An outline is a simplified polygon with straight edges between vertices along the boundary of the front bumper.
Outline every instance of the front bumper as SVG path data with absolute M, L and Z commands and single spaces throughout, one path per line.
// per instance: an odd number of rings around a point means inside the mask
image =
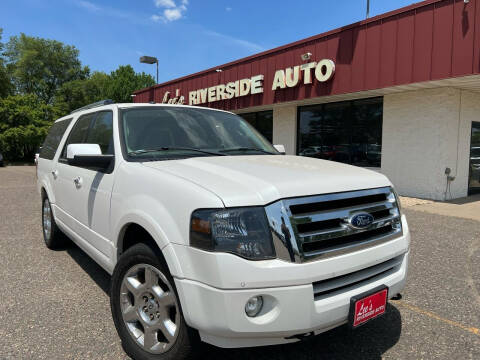
M 182 265 L 182 276 L 173 274 L 187 324 L 199 331 L 202 340 L 213 345 L 226 348 L 259 346 L 281 344 L 298 341 L 300 335 L 324 332 L 347 322 L 351 298 L 381 285 L 386 285 L 389 289 L 389 297 L 393 297 L 404 289 L 407 274 L 410 242 L 410 234 L 406 218 L 402 216 L 403 235 L 386 243 L 335 257 L 299 264 L 275 260 L 252 262 L 230 254 L 205 252 L 191 247 L 173 245 L 170 250 L 175 252 Z M 313 285 L 319 282 L 331 280 L 335 282 L 338 277 L 360 272 L 393 259 L 401 259 L 393 270 L 335 290 L 330 293 L 315 297 Z M 252 296 L 264 296 L 264 308 L 256 318 L 249 318 L 245 313 L 245 304 Z
M 281 344 L 298 341 L 295 336 L 310 333 L 318 334 L 343 324 L 347 322 L 350 302 L 351 297 L 370 290 L 380 285 L 385 285 L 389 287 L 389 296 L 391 297 L 401 292 L 405 285 L 409 253 L 405 253 L 401 264 L 395 272 L 383 277 L 353 285 L 343 290 L 332 293 L 332 295 L 315 300 L 312 284 L 282 287 L 238 290 L 223 290 L 206 285 L 197 281 L 176 279 L 175 282 L 180 295 L 185 318 L 190 326 L 199 330 L 202 340 L 213 345 L 226 348 L 259 346 Z M 264 298 L 264 310 L 255 318 L 247 317 L 244 310 L 245 304 L 249 298 L 261 294 Z

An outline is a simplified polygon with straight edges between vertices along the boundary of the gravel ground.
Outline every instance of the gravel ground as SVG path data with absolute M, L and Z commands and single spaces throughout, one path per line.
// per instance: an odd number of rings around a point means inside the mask
M 409 197 L 400 197 L 400 200 L 402 207 L 406 208 L 418 205 L 422 205 L 434 203 L 432 202 L 434 201 L 422 199 Z
M 111 318 L 108 294 L 110 276 L 73 244 L 60 251 L 49 251 L 43 244 L 40 222 L 40 201 L 35 189 L 34 167 L 7 167 L 0 170 L 0 359 L 126 359 Z M 286 346 L 236 350 L 224 350 L 204 345 L 205 355 L 212 359 L 377 359 L 480 359 L 480 226 L 480 222 L 420 212 L 405 208 L 412 234 L 411 257 L 408 284 L 403 299 L 389 303 L 386 316 L 354 331 L 341 327 L 307 341 Z

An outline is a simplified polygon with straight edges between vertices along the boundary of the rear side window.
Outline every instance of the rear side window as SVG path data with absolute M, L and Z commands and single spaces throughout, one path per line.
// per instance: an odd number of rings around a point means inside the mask
M 61 121 L 55 122 L 51 128 L 44 142 L 39 156 L 44 159 L 53 160 L 56 153 L 57 149 L 66 130 L 72 119 L 67 119 Z

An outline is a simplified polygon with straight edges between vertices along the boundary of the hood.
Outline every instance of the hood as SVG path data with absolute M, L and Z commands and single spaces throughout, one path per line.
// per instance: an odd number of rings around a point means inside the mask
M 261 155 L 247 156 L 199 157 L 180 160 L 145 162 L 144 166 L 167 172 L 190 181 L 220 196 L 226 207 L 264 205 L 283 198 L 296 197 L 390 186 L 389 180 L 383 175 L 374 171 L 330 161 L 298 156 Z

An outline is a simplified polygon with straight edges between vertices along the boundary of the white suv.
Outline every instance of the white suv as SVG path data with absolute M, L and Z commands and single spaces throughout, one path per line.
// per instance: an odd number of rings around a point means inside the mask
M 294 342 L 346 323 L 354 328 L 384 313 L 387 300 L 403 291 L 406 277 L 410 237 L 408 227 L 391 184 L 386 177 L 374 171 L 324 160 L 283 155 L 237 115 L 228 112 L 189 106 L 142 104 L 114 104 L 102 102 L 84 108 L 56 121 L 45 141 L 38 162 L 38 188 L 42 198 L 43 235 L 48 248 L 60 246 L 65 234 L 113 276 L 110 296 L 113 319 L 125 350 L 133 359 L 182 359 L 190 356 L 199 340 L 221 347 L 248 347 Z

